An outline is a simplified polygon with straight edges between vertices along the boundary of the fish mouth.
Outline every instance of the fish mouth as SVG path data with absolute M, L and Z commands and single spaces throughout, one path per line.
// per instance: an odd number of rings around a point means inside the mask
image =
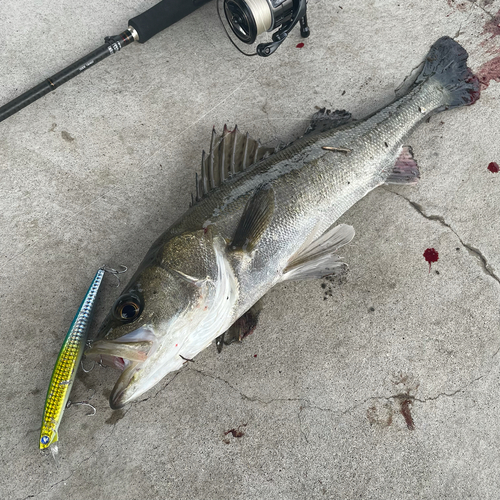
M 141 369 L 144 364 L 154 353 L 158 346 L 158 340 L 152 328 L 145 325 L 130 333 L 113 340 L 99 340 L 92 343 L 90 348 L 85 352 L 86 356 L 102 364 L 114 367 L 122 372 L 113 389 L 109 398 L 109 404 L 112 409 L 120 409 L 133 398 L 134 394 L 126 394 L 129 387 L 135 374 Z

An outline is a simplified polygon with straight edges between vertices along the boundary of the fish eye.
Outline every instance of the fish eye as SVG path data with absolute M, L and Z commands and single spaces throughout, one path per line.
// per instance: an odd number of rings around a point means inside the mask
M 141 312 L 141 301 L 136 297 L 131 295 L 119 299 L 114 309 L 114 314 L 116 318 L 124 322 L 131 322 L 138 318 Z
M 44 445 L 48 444 L 49 440 L 49 437 L 45 435 L 41 438 L 41 443 Z

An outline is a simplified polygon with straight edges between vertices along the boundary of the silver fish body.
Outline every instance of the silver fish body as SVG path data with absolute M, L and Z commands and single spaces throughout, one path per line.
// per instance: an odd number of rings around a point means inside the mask
M 437 41 L 432 47 L 422 72 L 408 93 L 390 105 L 362 121 L 348 121 L 349 115 L 344 112 L 321 112 L 316 114 L 307 133 L 287 147 L 246 167 L 250 147 L 255 159 L 259 159 L 258 146 L 237 131 L 225 132 L 204 161 L 201 175 L 197 182 L 197 202 L 153 244 L 141 265 L 106 319 L 88 355 L 102 356 L 124 371 L 110 397 L 111 407 L 117 408 L 135 399 L 172 371 L 178 369 L 228 328 L 277 283 L 289 279 L 311 279 L 339 272 L 345 267 L 334 255 L 335 250 L 352 239 L 354 232 L 350 226 L 332 227 L 336 220 L 371 190 L 387 182 L 407 183 L 416 182 L 418 171 L 409 149 L 402 146 L 412 130 L 432 113 L 445 109 L 473 103 L 479 97 L 478 82 L 466 67 L 467 53 L 459 44 L 446 37 Z M 217 174 L 214 163 L 223 165 Z M 214 162 L 216 148 L 218 161 Z

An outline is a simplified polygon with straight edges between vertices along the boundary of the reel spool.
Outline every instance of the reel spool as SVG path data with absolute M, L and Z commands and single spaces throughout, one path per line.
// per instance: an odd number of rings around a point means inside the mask
M 307 8 L 307 0 L 217 0 L 217 8 L 219 17 L 229 38 L 239 51 L 248 56 L 258 55 L 264 57 L 269 56 L 275 52 L 283 42 L 294 27 L 300 22 L 300 28 L 301 36 L 305 38 L 309 36 L 310 32 L 307 22 L 306 12 Z M 263 36 L 274 31 L 270 41 L 263 42 Z

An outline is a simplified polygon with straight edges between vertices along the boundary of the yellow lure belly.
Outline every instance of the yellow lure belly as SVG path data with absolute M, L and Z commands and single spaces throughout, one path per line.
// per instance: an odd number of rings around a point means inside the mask
M 46 449 L 58 440 L 58 430 L 70 393 L 85 346 L 96 299 L 105 271 L 102 267 L 97 272 L 83 300 L 66 336 L 58 356 L 52 375 L 46 398 L 39 443 L 40 450 Z

